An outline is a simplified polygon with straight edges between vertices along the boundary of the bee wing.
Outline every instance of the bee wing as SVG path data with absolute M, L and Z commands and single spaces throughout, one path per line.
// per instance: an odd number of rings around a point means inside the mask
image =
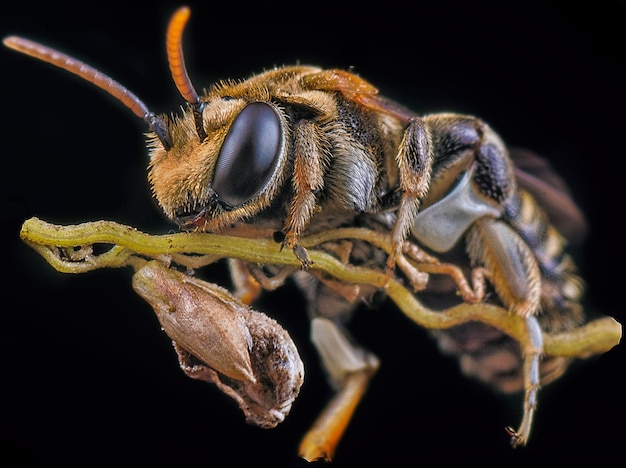
M 305 75 L 301 80 L 305 88 L 315 90 L 334 91 L 338 91 L 369 95 L 374 95 L 378 93 L 378 89 L 362 78 L 352 73 L 338 69 L 328 69 Z
M 306 75 L 303 78 L 303 84 L 307 89 L 311 89 L 329 91 L 339 91 L 349 95 L 356 102 L 372 110 L 393 116 L 403 121 L 407 121 L 418 114 L 410 109 L 388 98 L 383 97 L 379 94 L 378 89 L 367 81 L 355 74 L 339 69 L 329 69 Z
M 516 148 L 510 148 L 510 155 L 516 166 L 515 171 L 518 182 L 521 188 L 527 190 L 546 211 L 553 225 L 567 240 L 572 245 L 580 244 L 585 238 L 588 230 L 587 222 L 583 213 L 573 200 L 568 186 L 562 178 L 554 172 L 553 168 L 547 160 L 526 149 Z

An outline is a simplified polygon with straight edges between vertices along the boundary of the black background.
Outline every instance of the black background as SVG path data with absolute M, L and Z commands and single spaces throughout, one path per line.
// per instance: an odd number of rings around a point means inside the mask
M 224 466 L 240 462 L 263 466 L 307 466 L 297 455 L 298 442 L 330 395 L 308 337 L 308 325 L 301 300 L 287 287 L 270 295 L 257 307 L 275 317 L 291 332 L 306 365 L 306 381 L 288 419 L 276 429 L 267 431 L 246 425 L 236 405 L 215 388 L 183 376 L 173 350 L 148 306 L 130 290 L 131 270 L 103 270 L 75 276 L 58 273 L 17 238 L 21 223 L 33 215 L 58 224 L 110 219 L 156 234 L 172 229 L 151 200 L 145 174 L 144 124 L 98 89 L 52 67 L 5 49 L 0 51 L 2 74 L 2 161 L 3 305 L 1 315 L 2 397 L 0 466 L 93 466 L 140 462 L 151 466 Z M 590 224 L 590 235 L 577 257 L 588 286 L 587 307 L 624 321 L 623 175 L 626 60 L 622 41 L 626 9 L 622 1 L 565 6 L 556 2 L 527 1 L 510 6 L 491 6 L 476 2 L 415 2 L 409 10 L 393 1 L 377 4 L 321 2 L 245 6 L 239 3 L 189 2 L 193 13 L 185 35 L 186 62 L 197 89 L 222 78 L 243 78 L 272 66 L 299 62 L 354 70 L 394 98 L 421 112 L 457 111 L 482 117 L 511 144 L 528 147 L 547 157 L 569 183 Z M 579 363 L 560 381 L 542 390 L 529 447 L 511 450 L 503 427 L 518 424 L 522 398 L 501 399 L 460 375 L 454 362 L 440 355 L 425 333 L 390 305 L 378 311 L 364 311 L 355 318 L 353 330 L 358 340 L 381 358 L 382 365 L 336 453 L 334 466 L 414 466 L 457 461 L 527 465 L 550 459 L 565 462 L 593 453 L 599 463 L 621 457 L 626 417 L 623 344 L 601 356 Z M 84 4 L 15 2 L 2 6 L 0 34 L 23 34 L 81 58 L 125 84 L 156 112 L 175 111 L 181 104 L 167 68 L 164 50 L 165 25 L 177 2 L 108 2 Z M 223 282 L 224 269 L 217 268 L 205 274 Z

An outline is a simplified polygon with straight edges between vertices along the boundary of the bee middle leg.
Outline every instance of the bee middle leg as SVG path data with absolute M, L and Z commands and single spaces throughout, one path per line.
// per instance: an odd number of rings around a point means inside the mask
M 336 448 L 348 425 L 357 406 L 367 389 L 369 382 L 379 367 L 379 360 L 375 355 L 352 343 L 346 334 L 336 321 L 323 317 L 315 317 L 311 323 L 311 339 L 319 354 L 323 365 L 336 392 L 323 411 L 303 438 L 300 444 L 299 455 L 308 461 L 322 460 L 331 461 Z
M 387 260 L 387 273 L 389 277 L 392 270 L 395 266 L 397 257 L 401 253 L 403 240 L 405 240 L 418 212 L 421 201 L 425 196 L 428 190 L 433 160 L 432 137 L 429 127 L 422 118 L 415 117 L 410 120 L 404 133 L 396 160 L 399 169 L 400 179 L 400 190 L 402 195 L 399 207 L 397 211 L 397 219 L 392 230 L 392 237 L 393 249 Z

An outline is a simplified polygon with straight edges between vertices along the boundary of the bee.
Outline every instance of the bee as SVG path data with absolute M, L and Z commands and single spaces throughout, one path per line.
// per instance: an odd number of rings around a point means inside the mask
M 369 300 L 374 291 L 348 284 L 340 284 L 309 271 L 312 263 L 300 240 L 303 236 L 341 227 L 360 226 L 390 234 L 393 247 L 388 255 L 364 242 L 351 242 L 345 258 L 352 264 L 367 264 L 410 282 L 423 300 L 441 308 L 462 300 L 493 302 L 524 318 L 536 318 L 542 330 L 553 332 L 570 329 L 586 321 L 580 304 L 584 286 L 566 246 L 585 230 L 584 219 L 560 180 L 543 160 L 529 153 L 510 150 L 489 125 L 475 116 L 450 113 L 422 115 L 380 95 L 377 87 L 350 71 L 299 65 L 273 68 L 242 81 L 222 81 L 199 95 L 189 78 L 182 53 L 182 35 L 190 13 L 186 6 L 174 12 L 167 31 L 167 54 L 174 82 L 187 104 L 180 115 L 153 114 L 140 99 L 122 85 L 84 63 L 42 45 L 15 36 L 4 39 L 7 46 L 72 72 L 110 93 L 148 124 L 148 178 L 153 195 L 164 214 L 184 231 L 229 232 L 248 237 L 263 232 L 274 237 L 278 248 L 291 249 L 301 264 L 299 271 L 265 268 L 236 261 L 230 263 L 237 294 L 250 304 L 256 296 L 255 284 L 270 290 L 291 277 L 300 286 L 309 304 L 312 340 L 337 394 L 312 430 L 310 438 L 324 438 L 323 451 L 315 451 L 304 441 L 300 452 L 306 459 L 329 458 L 379 363 L 375 355 L 354 343 L 344 326 L 363 298 Z M 502 333 L 476 322 L 434 333 L 444 351 L 458 356 L 464 372 L 503 392 L 523 391 L 521 351 L 515 342 Z M 434 275 L 421 286 L 397 266 L 410 246 L 455 266 L 474 280 L 478 295 L 458 297 L 458 283 L 449 275 Z M 557 358 L 542 361 L 536 387 L 560 376 L 569 362 Z M 341 242 L 324 247 L 337 251 Z

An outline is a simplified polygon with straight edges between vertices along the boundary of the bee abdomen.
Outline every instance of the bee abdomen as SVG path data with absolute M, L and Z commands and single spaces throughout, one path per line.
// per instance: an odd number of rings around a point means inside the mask
M 517 196 L 507 204 L 506 214 L 509 222 L 527 244 L 533 252 L 541 274 L 541 309 L 538 318 L 543 328 L 549 331 L 561 331 L 581 324 L 584 320 L 583 313 L 580 301 L 584 292 L 584 285 L 582 279 L 576 274 L 576 267 L 570 255 L 566 250 L 566 240 L 551 224 L 548 215 L 527 192 L 520 190 Z

